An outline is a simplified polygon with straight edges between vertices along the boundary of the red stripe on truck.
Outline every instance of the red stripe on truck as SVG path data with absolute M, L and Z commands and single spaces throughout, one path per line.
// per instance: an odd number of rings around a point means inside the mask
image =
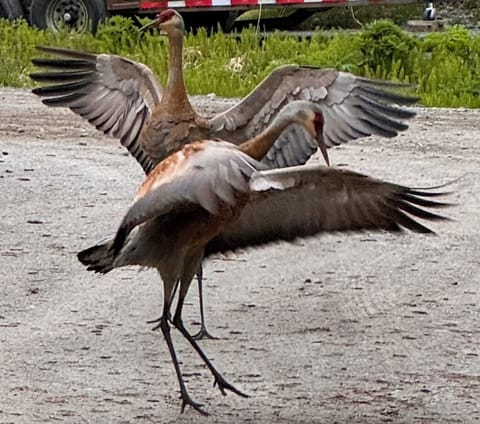
M 164 0 L 165 1 L 149 1 L 141 2 L 140 5 L 140 9 L 164 9 L 168 7 L 168 1 Z

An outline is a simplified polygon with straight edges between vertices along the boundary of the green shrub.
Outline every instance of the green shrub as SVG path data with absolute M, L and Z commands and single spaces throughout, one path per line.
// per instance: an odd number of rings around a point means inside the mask
M 423 39 L 419 39 L 403 31 L 389 21 L 382 20 L 374 23 L 358 33 L 338 32 L 332 35 L 319 32 L 309 40 L 276 33 L 260 41 L 254 28 L 245 29 L 236 37 L 219 32 L 209 36 L 202 30 L 195 35 L 186 34 L 184 45 L 184 62 L 186 86 L 191 94 L 205 94 L 213 92 L 222 96 L 244 96 L 270 72 L 277 66 L 292 63 L 330 67 L 370 77 L 414 83 L 422 103 L 431 106 L 455 107 L 459 106 L 480 107 L 480 36 L 470 34 L 464 27 L 452 27 L 441 33 L 432 33 Z M 131 18 L 114 17 L 99 28 L 96 37 L 90 34 L 56 33 L 31 28 L 24 21 L 10 22 L 0 19 L 0 51 L 3 61 L 0 71 L 0 85 L 19 87 L 30 87 L 34 84 L 27 75 L 34 70 L 31 59 L 42 54 L 35 50 L 34 45 L 46 45 L 59 46 L 99 53 L 115 53 L 146 64 L 158 75 L 161 82 L 165 83 L 168 65 L 168 45 L 166 37 L 155 31 L 139 32 L 138 27 Z
M 360 36 L 360 48 L 363 58 L 361 65 L 367 75 L 374 77 L 386 79 L 408 80 L 413 68 L 413 61 L 416 49 L 420 41 L 414 36 L 402 30 L 390 20 L 379 20 L 367 26 Z
M 471 36 L 465 28 L 456 26 L 449 28 L 446 32 L 429 34 L 423 41 L 419 52 L 416 58 L 415 68 L 413 73 L 415 81 L 419 83 L 419 90 L 422 94 L 422 100 L 425 105 L 432 106 L 451 106 L 480 107 L 480 38 Z
M 418 19 L 423 13 L 425 5 L 420 2 L 416 4 L 386 5 L 377 4 L 368 6 L 354 7 L 352 12 L 352 8 L 348 6 L 342 7 L 334 7 L 317 13 L 301 25 L 306 28 L 314 26 L 324 29 L 339 28 L 359 28 L 359 22 L 363 24 L 367 24 L 376 20 L 388 18 L 398 25 L 405 25 L 409 19 Z

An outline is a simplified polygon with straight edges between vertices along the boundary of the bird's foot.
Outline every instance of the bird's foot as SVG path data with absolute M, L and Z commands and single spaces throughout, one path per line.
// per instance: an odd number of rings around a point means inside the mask
M 163 315 L 155 319 L 146 321 L 147 324 L 156 324 L 152 329 L 152 331 L 158 330 L 161 326 L 163 319 L 164 321 L 164 317 Z M 169 314 L 168 317 L 168 321 L 171 321 L 170 316 Z
M 194 401 L 193 400 L 189 395 L 187 392 L 185 392 L 181 394 L 182 403 L 181 412 L 183 413 L 185 409 L 186 406 L 188 405 L 201 414 L 205 416 L 206 416 L 210 415 L 203 409 L 202 408 L 203 405 Z
M 162 323 L 164 319 L 165 319 L 163 315 L 162 316 L 156 319 L 147 321 L 147 324 L 156 324 L 152 329 L 152 331 L 155 331 L 161 328 Z
M 163 320 L 163 315 L 155 319 L 146 321 L 147 324 L 152 324 L 156 323 L 161 322 L 162 318 Z
M 226 381 L 220 374 L 214 376 L 215 378 L 213 385 L 213 386 L 218 385 L 219 390 L 221 391 L 222 395 L 226 396 L 226 390 L 228 390 L 242 397 L 246 398 L 250 397 L 249 395 L 241 391 L 231 384 Z
M 198 333 L 197 333 L 191 336 L 195 340 L 209 339 L 214 340 L 218 340 L 219 338 L 214 336 L 209 333 L 207 329 L 203 326 L 202 326 Z

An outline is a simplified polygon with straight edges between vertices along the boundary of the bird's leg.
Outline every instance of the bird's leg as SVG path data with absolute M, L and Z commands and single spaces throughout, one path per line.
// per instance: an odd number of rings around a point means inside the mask
M 163 314 L 158 325 L 154 329 L 160 328 L 166 341 L 176 372 L 180 388 L 182 403 L 181 410 L 183 414 L 186 405 L 190 406 L 203 415 L 208 415 L 208 413 L 202 409 L 202 405 L 194 401 L 190 396 L 186 388 L 177 357 L 170 334 L 170 326 L 168 322 L 169 308 L 170 302 L 165 297 Z M 173 296 L 169 296 L 170 301 Z
M 218 384 L 219 389 L 223 395 L 227 395 L 225 390 L 229 390 L 234 393 L 243 397 L 249 397 L 248 395 L 242 392 L 226 381 L 224 377 L 218 372 L 196 341 L 184 326 L 181 316 L 185 294 L 183 294 L 181 288 L 177 307 L 172 322 L 173 324 L 182 334 L 186 338 L 196 351 L 210 370 L 214 377 L 214 385 Z
M 154 324 L 159 323 L 151 330 L 155 330 L 159 328 L 160 328 L 160 323 L 163 318 L 164 315 L 161 316 L 155 319 L 146 321 L 147 324 Z M 170 306 L 173 302 L 173 299 L 176 293 L 176 291 L 179 285 L 177 281 L 177 283 L 174 287 L 170 296 L 169 303 Z M 171 322 L 170 312 L 168 312 L 168 320 L 170 320 Z
M 204 311 L 203 292 L 203 283 L 202 285 L 203 277 L 203 268 L 201 264 L 196 272 L 197 282 L 198 280 L 199 302 L 200 310 L 201 326 L 199 332 L 193 335 L 192 338 L 196 340 L 207 339 L 219 339 L 216 337 L 211 335 L 206 328 L 205 321 Z

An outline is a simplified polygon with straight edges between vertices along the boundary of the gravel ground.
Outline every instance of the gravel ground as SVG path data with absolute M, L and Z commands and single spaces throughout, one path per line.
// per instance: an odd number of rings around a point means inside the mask
M 455 180 L 451 201 L 457 205 L 445 211 L 453 221 L 433 224 L 438 236 L 376 234 L 327 235 L 290 244 L 284 243 L 211 260 L 205 267 L 207 314 L 210 331 L 221 339 L 200 343 L 231 382 L 252 396 L 248 399 L 220 395 L 204 365 L 177 332 L 173 333 L 191 395 L 212 414 L 206 418 L 188 409 L 181 415 L 176 379 L 162 335 L 144 321 L 158 316 L 162 303 L 161 284 L 155 272 L 128 268 L 101 277 L 84 271 L 74 253 L 114 232 L 143 175 L 139 167 L 114 141 L 103 137 L 67 110 L 46 108 L 26 90 L 0 89 L 0 185 L 1 189 L 0 290 L 0 423 L 90 422 L 101 423 L 243 423 L 331 423 L 335 422 L 464 423 L 480 422 L 480 215 L 480 135 L 478 130 L 480 110 L 420 109 L 408 132 L 392 140 L 370 138 L 330 151 L 333 164 L 404 184 L 427 186 Z M 194 332 L 198 327 L 197 292 L 193 286 L 185 310 L 185 321 Z M 217 110 L 232 102 L 200 98 L 194 102 Z

